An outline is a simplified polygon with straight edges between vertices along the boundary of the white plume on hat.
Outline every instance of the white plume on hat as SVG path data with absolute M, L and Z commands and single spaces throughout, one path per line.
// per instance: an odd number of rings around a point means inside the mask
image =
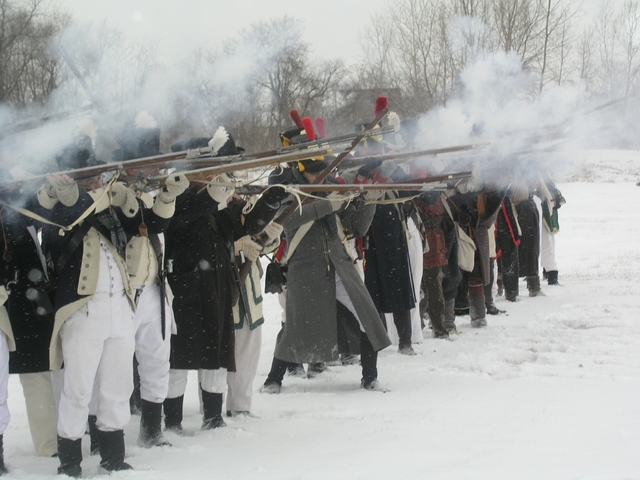
M 135 124 L 137 128 L 143 128 L 152 129 L 157 128 L 157 123 L 153 117 L 146 111 L 142 110 L 136 117 L 135 120 Z
M 394 127 L 394 128 L 397 133 L 400 129 L 401 125 L 400 117 L 397 113 L 393 111 L 388 113 L 387 118 L 388 125 Z
M 81 136 L 86 136 L 90 138 L 93 144 L 94 143 L 97 135 L 97 128 L 95 124 L 91 118 L 85 118 L 87 117 L 79 119 L 77 123 L 77 128 L 75 134 Z
M 208 144 L 211 149 L 215 155 L 226 143 L 229 139 L 229 134 L 223 126 L 219 126 L 213 137 L 209 140 Z

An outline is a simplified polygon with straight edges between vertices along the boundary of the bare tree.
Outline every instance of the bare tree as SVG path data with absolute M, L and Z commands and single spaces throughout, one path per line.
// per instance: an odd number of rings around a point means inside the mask
M 524 67 L 528 69 L 540 53 L 540 25 L 544 17 L 540 2 L 536 0 L 493 0 L 493 23 L 492 27 L 498 38 L 498 46 L 505 51 L 514 51 L 519 55 Z
M 311 62 L 309 46 L 302 39 L 298 24 L 290 16 L 254 24 L 240 34 L 240 44 L 236 47 L 245 52 L 249 51 L 255 54 L 255 61 L 250 80 L 261 96 L 261 106 L 268 119 L 267 136 L 275 141 L 278 132 L 292 125 L 288 112 L 295 107 L 304 115 L 320 114 L 324 97 L 328 90 L 335 87 L 344 77 L 344 67 L 341 61 L 332 61 L 317 63 Z
M 13 107 L 23 108 L 35 102 L 42 104 L 57 85 L 59 72 L 57 60 L 48 54 L 48 41 L 53 37 L 66 21 L 65 17 L 46 10 L 44 6 L 44 0 L 0 0 L 0 71 L 0 102 L 8 104 Z
M 602 2 L 593 29 L 594 42 L 597 48 L 597 55 L 594 64 L 594 73 L 593 90 L 603 95 L 612 96 L 629 93 L 637 88 L 640 69 L 640 7 L 637 0 L 628 0 L 621 4 L 608 0 Z
M 577 70 L 579 74 L 579 78 L 584 81 L 588 89 L 590 88 L 593 81 L 594 71 L 594 57 L 593 53 L 594 47 L 593 43 L 594 31 L 593 27 L 587 27 L 582 33 L 578 41 L 577 52 Z
M 623 64 L 624 80 L 623 92 L 627 94 L 634 89 L 637 85 L 638 74 L 640 73 L 640 7 L 637 1 L 631 1 L 629 0 L 624 3 L 619 16 L 620 29 L 618 31 L 620 48 L 623 53 L 621 56 Z
M 540 79 L 539 86 L 540 91 L 549 80 L 558 84 L 562 84 L 567 68 L 567 60 L 571 53 L 571 46 L 573 42 L 571 35 L 571 23 L 578 10 L 576 9 L 571 10 L 568 4 L 563 0 L 540 0 L 540 6 L 543 22 L 541 33 L 541 50 L 537 60 Z

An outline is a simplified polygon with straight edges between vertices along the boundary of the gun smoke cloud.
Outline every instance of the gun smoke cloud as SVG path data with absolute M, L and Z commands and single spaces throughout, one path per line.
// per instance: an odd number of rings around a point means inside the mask
M 52 56 L 63 52 L 77 67 L 79 78 L 71 78 L 54 91 L 45 108 L 29 112 L 34 118 L 67 112 L 62 118 L 16 134 L 6 135 L 11 128 L 21 124 L 21 116 L 6 108 L 0 108 L 0 127 L 6 133 L 0 141 L 0 154 L 3 164 L 36 174 L 57 170 L 53 160 L 78 132 L 79 121 L 87 116 L 93 119 L 97 129 L 94 146 L 99 160 L 110 161 L 125 124 L 142 111 L 149 112 L 162 131 L 162 150 L 167 152 L 172 142 L 191 136 L 211 136 L 218 126 L 252 111 L 263 102 L 272 101 L 251 89 L 255 81 L 295 39 L 295 35 L 283 35 L 274 43 L 259 42 L 257 36 L 243 35 L 222 45 L 217 51 L 201 48 L 188 52 L 170 64 L 162 64 L 155 60 L 153 46 L 127 43 L 119 33 L 105 25 L 72 24 L 55 38 L 51 45 Z M 485 165 L 503 165 L 506 161 L 535 169 L 543 168 L 559 176 L 568 176 L 574 169 L 572 159 L 581 148 L 637 147 L 636 134 L 639 126 L 632 107 L 638 102 L 635 98 L 598 110 L 588 110 L 597 105 L 579 78 L 564 86 L 547 85 L 539 92 L 540 79 L 525 68 L 515 53 L 501 51 L 486 53 L 481 46 L 488 29 L 478 20 L 470 17 L 453 17 L 447 31 L 454 53 L 468 64 L 458 79 L 457 92 L 443 107 L 433 109 L 417 120 L 419 133 L 414 144 L 417 150 L 468 144 L 489 143 L 487 147 L 466 155 Z M 435 174 L 447 168 L 448 155 L 424 160 Z M 233 136 L 237 135 L 232 125 L 226 125 Z

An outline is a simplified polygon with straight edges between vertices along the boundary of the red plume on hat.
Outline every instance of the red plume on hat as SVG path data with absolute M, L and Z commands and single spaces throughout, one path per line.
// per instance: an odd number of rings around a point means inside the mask
M 296 126 L 301 129 L 304 128 L 303 125 L 302 119 L 297 109 L 291 109 L 289 113 L 291 118 Z
M 326 136 L 326 132 L 324 119 L 318 116 L 315 120 L 315 126 L 318 138 L 325 138 Z
M 308 140 L 311 141 L 315 140 L 315 133 L 314 129 L 313 122 L 310 117 L 305 117 L 302 119 L 302 123 Z
M 388 101 L 387 97 L 383 96 L 378 96 L 376 100 L 375 108 L 374 112 L 374 116 L 377 117 L 387 106 Z

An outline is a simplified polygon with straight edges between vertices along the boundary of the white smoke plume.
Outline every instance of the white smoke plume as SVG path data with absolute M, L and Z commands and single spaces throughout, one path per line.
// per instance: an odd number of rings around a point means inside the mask
M 76 131 L 79 112 L 93 106 L 89 113 L 83 113 L 94 121 L 99 134 L 95 137 L 94 146 L 99 160 L 111 161 L 112 153 L 119 148 L 119 141 L 123 128 L 134 120 L 139 111 L 145 111 L 161 130 L 164 144 L 161 148 L 166 151 L 172 142 L 191 137 L 211 136 L 230 113 L 251 112 L 258 100 L 247 95 L 249 81 L 280 46 L 239 41 L 217 49 L 202 48 L 185 54 L 170 65 L 164 65 L 155 60 L 153 47 L 127 43 L 119 32 L 104 24 L 76 23 L 69 26 L 52 42 L 51 51 L 56 56 L 61 49 L 73 63 L 81 78 L 75 78 L 71 68 L 64 68 L 67 76 L 43 108 L 19 115 L 6 108 L 0 111 L 0 128 L 5 133 L 25 120 L 37 120 L 20 134 L 0 135 L 0 157 L 4 163 L 12 165 L 19 163 L 36 174 L 56 171 L 55 155 L 71 142 Z M 68 111 L 67 119 L 41 122 L 37 119 Z
M 541 171 L 560 177 L 571 175 L 575 170 L 572 160 L 580 149 L 597 147 L 618 146 L 627 139 L 632 138 L 639 125 L 637 120 L 629 118 L 630 105 L 638 102 L 620 102 L 597 111 L 588 111 L 594 105 L 582 82 L 578 80 L 567 86 L 547 86 L 538 94 L 539 79 L 524 69 L 516 53 L 498 52 L 479 54 L 461 73 L 459 94 L 447 102 L 445 106 L 432 110 L 418 120 L 419 132 L 415 140 L 418 150 L 459 145 L 488 143 L 485 148 L 457 156 L 467 160 L 471 158 L 484 167 L 497 184 L 504 183 L 515 169 L 527 176 L 534 175 Z M 434 172 L 452 169 L 456 156 L 425 159 L 424 164 Z

